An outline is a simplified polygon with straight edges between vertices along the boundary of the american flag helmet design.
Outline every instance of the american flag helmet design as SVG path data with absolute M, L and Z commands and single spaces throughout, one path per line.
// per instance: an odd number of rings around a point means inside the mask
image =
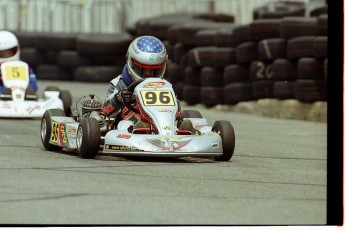
M 127 65 L 129 74 L 133 81 L 148 77 L 163 78 L 166 69 L 167 55 L 165 47 L 163 43 L 156 37 L 146 35 L 148 36 L 141 36 L 135 39 L 131 44 L 128 49 L 127 56 Z

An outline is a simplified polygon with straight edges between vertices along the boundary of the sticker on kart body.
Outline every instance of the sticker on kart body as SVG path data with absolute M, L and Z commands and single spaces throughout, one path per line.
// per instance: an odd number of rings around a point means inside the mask
M 115 150 L 128 151 L 145 151 L 134 146 L 127 146 L 111 145 L 107 145 L 109 144 L 105 145 L 105 149 Z
M 61 145 L 66 145 L 68 141 L 66 132 L 65 131 L 65 125 L 57 122 L 52 122 L 51 132 L 50 141 L 53 143 Z
M 168 90 L 144 90 L 140 92 L 145 106 L 175 106 L 175 102 L 173 98 L 172 92 Z
M 153 145 L 161 149 L 162 150 L 167 150 L 174 151 L 182 148 L 188 145 L 192 140 L 192 138 L 184 139 L 181 137 L 177 138 L 173 138 L 159 137 L 161 138 L 156 138 L 148 139 L 147 137 L 147 141 L 151 143 Z
M 6 66 L 5 69 L 5 76 L 7 81 L 17 80 L 22 81 L 28 81 L 28 76 L 27 69 L 23 66 Z
M 129 134 L 119 134 L 115 137 L 120 138 L 128 139 L 132 136 Z
M 151 83 L 147 83 L 143 86 L 146 88 L 161 88 L 165 86 L 165 83 L 163 82 L 149 82 Z

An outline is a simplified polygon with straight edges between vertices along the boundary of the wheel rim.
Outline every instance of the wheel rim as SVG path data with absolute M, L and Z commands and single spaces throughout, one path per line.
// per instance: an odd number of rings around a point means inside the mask
M 44 118 L 41 123 L 41 139 L 44 140 L 45 140 L 46 136 L 47 128 L 46 120 Z
M 83 135 L 82 128 L 80 127 L 78 127 L 77 136 L 76 142 L 77 148 L 79 151 L 82 141 L 82 133 Z

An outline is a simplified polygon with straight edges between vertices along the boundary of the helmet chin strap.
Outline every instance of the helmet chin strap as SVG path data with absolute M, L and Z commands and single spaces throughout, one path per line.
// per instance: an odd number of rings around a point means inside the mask
M 123 69 L 122 72 L 122 76 L 124 81 L 127 86 L 129 86 L 133 81 L 130 76 L 129 73 L 128 69 L 127 64 L 126 64 Z

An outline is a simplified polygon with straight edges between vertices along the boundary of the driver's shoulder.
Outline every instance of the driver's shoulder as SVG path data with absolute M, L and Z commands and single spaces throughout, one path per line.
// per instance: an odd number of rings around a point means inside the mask
M 111 80 L 110 83 L 115 87 L 118 89 L 123 89 L 127 88 L 127 87 L 123 79 L 122 75 L 118 75 L 118 76 Z

